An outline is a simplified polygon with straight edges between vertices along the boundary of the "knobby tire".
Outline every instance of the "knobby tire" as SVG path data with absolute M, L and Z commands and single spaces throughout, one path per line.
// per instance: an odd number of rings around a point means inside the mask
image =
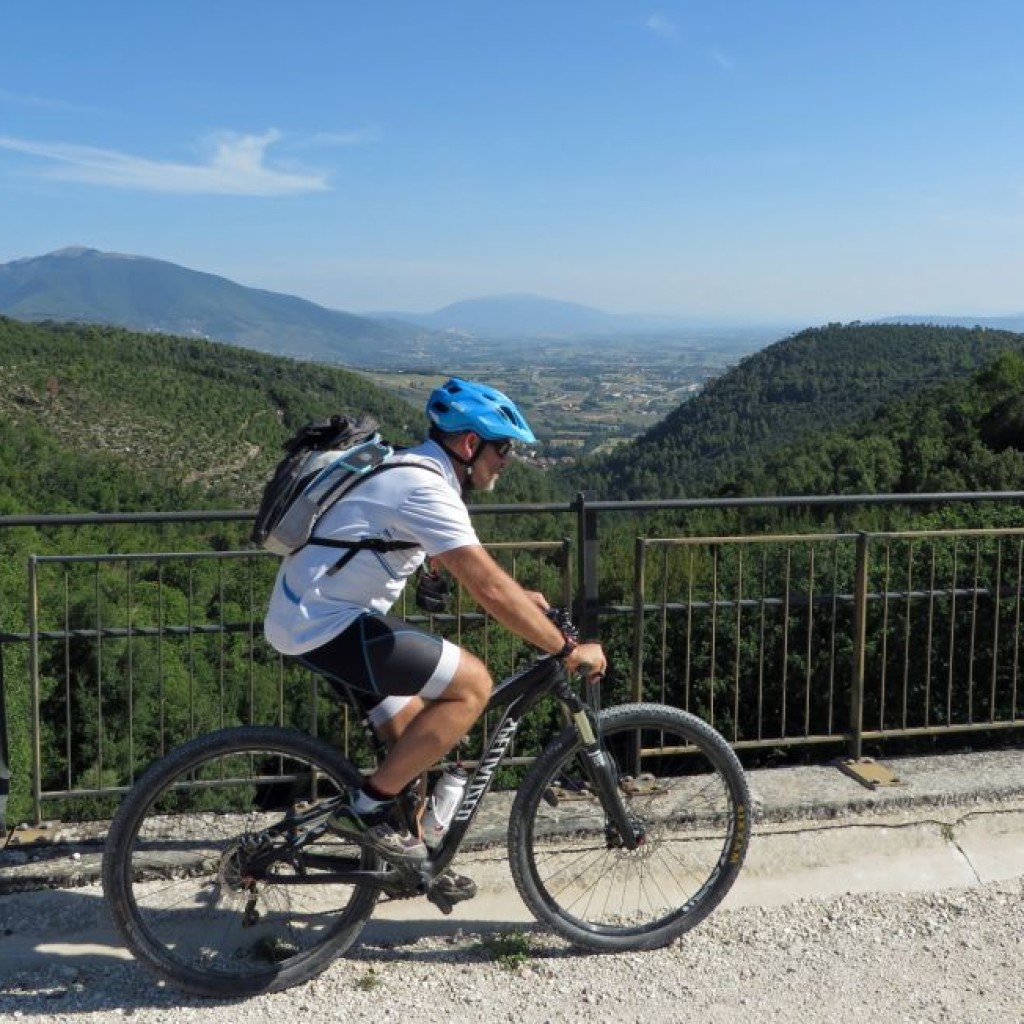
M 751 821 L 749 789 L 740 763 L 724 738 L 697 716 L 667 706 L 643 703 L 610 707 L 597 715 L 605 753 L 611 758 L 626 805 L 644 840 L 635 850 L 628 850 L 618 839 L 588 781 L 575 728 L 570 727 L 548 745 L 524 779 L 512 808 L 508 842 L 511 873 L 524 902 L 541 922 L 576 945 L 601 952 L 647 950 L 663 947 L 704 919 L 721 902 L 737 877 L 747 851 Z
M 352 945 L 372 913 L 378 896 L 377 888 L 315 881 L 319 867 L 305 863 L 305 850 L 356 858 L 365 867 L 375 867 L 376 859 L 330 833 L 319 834 L 309 846 L 281 847 L 282 853 L 265 858 L 259 871 L 252 867 L 251 851 L 265 829 L 283 819 L 290 809 L 307 808 L 358 782 L 358 770 L 330 746 L 307 734 L 279 727 L 241 726 L 204 735 L 177 748 L 150 768 L 125 797 L 112 823 L 104 852 L 103 887 L 113 921 L 132 954 L 160 975 L 195 995 L 229 998 L 281 990 L 314 977 Z M 303 884 L 288 883 L 299 874 L 308 880 Z

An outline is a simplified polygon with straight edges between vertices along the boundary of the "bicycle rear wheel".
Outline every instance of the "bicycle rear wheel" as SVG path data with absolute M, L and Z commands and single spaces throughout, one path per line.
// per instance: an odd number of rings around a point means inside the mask
M 603 748 L 612 762 L 627 809 L 643 838 L 634 851 L 622 846 L 590 784 L 575 729 L 567 729 L 544 750 L 522 783 L 512 809 L 509 836 L 510 868 L 520 895 L 539 921 L 576 944 L 600 951 L 646 950 L 662 947 L 703 920 L 724 898 L 740 870 L 749 842 L 750 798 L 742 766 L 725 740 L 706 723 L 687 712 L 661 705 L 637 704 L 611 707 L 597 715 Z
M 110 828 L 104 854 L 103 885 L 112 918 L 131 953 L 159 974 L 189 992 L 216 997 L 234 997 L 279 990 L 313 977 L 350 946 L 373 911 L 378 894 L 376 887 L 351 886 L 325 880 L 323 860 L 314 864 L 315 855 L 332 854 L 372 868 L 377 859 L 327 832 L 305 843 L 272 827 L 300 809 L 308 809 L 359 781 L 357 769 L 326 744 L 301 732 L 275 727 L 242 726 L 208 734 L 175 749 L 143 775 L 124 800 Z

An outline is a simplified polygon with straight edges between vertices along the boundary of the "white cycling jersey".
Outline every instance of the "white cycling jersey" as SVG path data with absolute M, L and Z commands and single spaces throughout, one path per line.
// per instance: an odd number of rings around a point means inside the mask
M 367 609 L 385 614 L 399 597 L 406 582 L 427 557 L 480 543 L 461 495 L 460 486 L 447 452 L 433 440 L 403 452 L 419 461 L 393 467 L 362 482 L 326 512 L 313 533 L 318 537 L 351 540 L 370 538 L 415 542 L 419 547 L 385 552 L 360 550 L 338 573 L 328 573 L 346 551 L 313 543 L 284 558 L 278 572 L 264 624 L 266 638 L 277 651 L 291 656 L 311 651 L 335 637 Z M 422 464 L 424 460 L 436 465 L 440 473 Z

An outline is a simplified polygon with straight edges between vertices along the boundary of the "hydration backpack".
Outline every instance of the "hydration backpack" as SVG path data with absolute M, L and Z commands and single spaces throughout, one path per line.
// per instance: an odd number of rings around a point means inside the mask
M 265 487 L 251 535 L 251 541 L 278 555 L 292 554 L 310 543 L 346 549 L 346 553 L 329 572 L 335 573 L 360 550 L 390 551 L 417 547 L 417 543 L 371 538 L 349 541 L 314 537 L 314 529 L 321 516 L 354 486 L 379 471 L 403 463 L 399 461 L 389 462 L 396 450 L 381 438 L 376 420 L 367 416 L 350 419 L 343 415 L 336 415 L 327 420 L 306 424 L 284 444 L 286 454 Z M 431 463 L 416 462 L 440 473 Z

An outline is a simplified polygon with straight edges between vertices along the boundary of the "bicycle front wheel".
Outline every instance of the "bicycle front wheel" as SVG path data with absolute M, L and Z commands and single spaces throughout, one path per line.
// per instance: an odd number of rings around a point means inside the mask
M 357 782 L 359 771 L 329 746 L 306 734 L 278 727 L 242 726 L 208 734 L 178 747 L 144 774 L 122 803 L 112 823 L 104 852 L 103 888 L 113 920 L 130 951 L 154 971 L 187 991 L 213 997 L 235 997 L 280 990 L 314 976 L 351 945 L 374 909 L 377 888 L 339 884 L 327 877 L 332 855 L 371 868 L 377 859 L 319 828 L 313 836 L 279 827 Z
M 544 750 L 520 787 L 512 810 L 509 837 L 510 869 L 521 896 L 538 920 L 574 943 L 598 951 L 646 950 L 662 947 L 703 920 L 720 903 L 736 879 L 746 853 L 750 827 L 750 797 L 742 767 L 727 742 L 705 722 L 682 710 L 649 703 L 610 707 L 597 715 L 601 740 L 626 807 L 642 840 L 635 850 L 627 849 L 610 823 L 591 784 L 575 729 L 568 729 Z

